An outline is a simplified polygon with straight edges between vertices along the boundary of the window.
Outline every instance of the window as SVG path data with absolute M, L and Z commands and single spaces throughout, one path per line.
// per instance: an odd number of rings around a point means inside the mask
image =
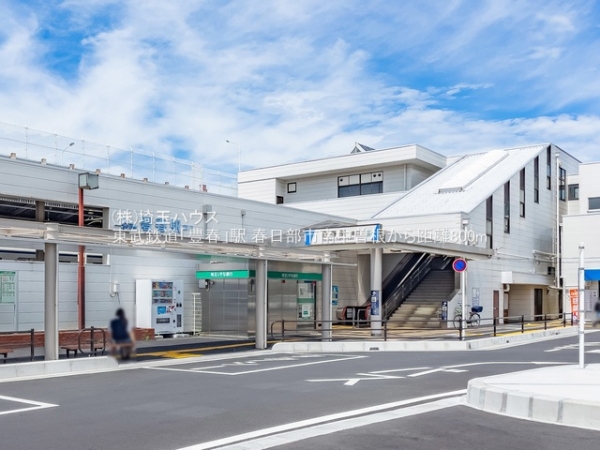
M 562 201 L 566 201 L 566 170 L 560 166 L 559 171 L 559 199 Z
M 296 193 L 297 189 L 297 185 L 296 182 L 290 182 L 292 183 L 287 183 L 287 193 Z
M 504 184 L 504 233 L 510 233 L 510 180 Z
M 383 193 L 383 172 L 376 172 L 374 173 L 370 173 L 360 174 L 338 177 L 338 198 Z
M 547 155 L 547 181 L 546 185 L 549 190 L 551 189 L 551 148 L 549 145 L 546 150 Z
M 525 217 L 525 168 L 523 168 L 520 173 L 520 217 Z
M 533 190 L 534 196 L 534 201 L 535 203 L 539 203 L 539 156 L 534 159 L 534 192 Z
M 579 200 L 579 185 L 577 184 L 573 184 L 568 186 L 568 200 Z
M 283 204 L 284 202 L 284 197 L 282 196 L 277 196 L 276 199 L 276 204 Z
M 600 197 L 592 197 L 587 199 L 589 203 L 588 206 L 588 210 L 596 210 L 600 209 Z
M 486 235 L 488 248 L 493 249 L 493 198 L 491 195 L 486 202 Z

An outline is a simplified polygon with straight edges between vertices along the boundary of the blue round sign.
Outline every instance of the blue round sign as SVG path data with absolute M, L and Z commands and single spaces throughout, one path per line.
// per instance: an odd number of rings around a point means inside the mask
M 456 258 L 458 259 L 455 259 L 452 266 L 455 272 L 460 272 L 458 273 L 465 271 L 467 268 L 467 263 L 465 259 L 461 258 Z

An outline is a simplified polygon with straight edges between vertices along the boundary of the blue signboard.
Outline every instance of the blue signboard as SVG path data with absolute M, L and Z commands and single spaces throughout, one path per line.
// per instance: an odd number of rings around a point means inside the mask
M 596 281 L 600 280 L 600 269 L 585 269 L 584 272 L 584 277 L 585 281 Z
M 380 312 L 380 308 L 379 297 L 380 292 L 377 290 L 372 290 L 371 293 L 370 297 L 371 305 L 371 316 L 379 316 Z
M 339 287 L 336 285 L 332 285 L 332 306 L 336 306 L 338 305 L 339 291 Z

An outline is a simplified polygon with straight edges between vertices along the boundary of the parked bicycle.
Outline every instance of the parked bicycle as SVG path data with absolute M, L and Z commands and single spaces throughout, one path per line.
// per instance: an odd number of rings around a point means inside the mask
M 478 328 L 481 319 L 479 314 L 483 311 L 483 306 L 474 306 L 470 308 L 469 315 L 465 322 L 467 327 Z M 462 315 L 462 308 L 458 305 L 455 310 L 455 313 L 453 321 L 454 327 L 457 329 L 461 329 Z

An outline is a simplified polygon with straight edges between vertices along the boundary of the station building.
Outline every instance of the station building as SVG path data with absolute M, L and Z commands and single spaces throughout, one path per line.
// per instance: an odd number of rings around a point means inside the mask
M 600 169 L 600 162 L 580 163 L 578 175 L 568 176 L 568 190 L 567 195 L 569 202 L 568 216 L 563 217 L 562 262 L 564 285 L 563 283 L 565 301 L 570 309 L 578 312 L 579 304 L 579 289 L 580 246 L 583 246 L 584 294 L 583 309 L 595 318 L 594 309 L 595 304 L 598 300 L 600 273 L 600 238 L 596 231 L 600 229 L 600 180 L 598 176 Z
M 330 296 L 333 311 L 372 302 L 375 320 L 407 321 L 411 317 L 423 317 L 423 323 L 439 323 L 441 303 L 447 302 L 450 320 L 462 292 L 450 263 L 459 256 L 468 260 L 466 292 L 470 305 L 483 307 L 482 318 L 553 314 L 565 311 L 560 286 L 558 232 L 561 219 L 571 207 L 566 195 L 566 180 L 579 174 L 580 162 L 552 143 L 448 157 L 416 145 L 377 150 L 359 144 L 347 155 L 239 172 L 238 198 L 105 174 L 91 168 L 80 169 L 0 155 L 0 331 L 44 329 L 44 242 L 59 234 L 58 295 L 58 327 L 73 330 L 83 325 L 105 327 L 118 307 L 123 307 L 136 326 L 152 327 L 162 334 L 199 332 L 244 335 L 256 333 L 258 261 L 267 260 L 266 277 L 268 326 L 282 320 L 309 327 L 332 314 L 322 308 Z M 97 175 L 99 187 L 82 193 L 81 174 Z M 78 295 L 79 261 L 85 264 L 83 313 Z M 86 245 L 83 257 L 77 255 L 81 244 Z M 78 227 L 80 211 L 83 215 L 83 227 Z

